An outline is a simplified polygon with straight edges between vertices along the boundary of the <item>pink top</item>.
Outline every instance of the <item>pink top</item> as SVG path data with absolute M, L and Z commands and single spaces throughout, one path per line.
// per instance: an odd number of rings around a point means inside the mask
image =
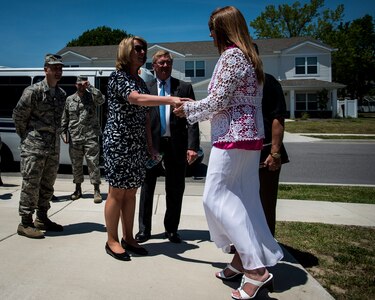
M 241 141 L 229 143 L 223 142 L 225 143 L 216 143 L 212 146 L 222 149 L 234 149 L 253 150 L 262 150 L 263 146 L 263 140 L 257 140 L 255 141 Z

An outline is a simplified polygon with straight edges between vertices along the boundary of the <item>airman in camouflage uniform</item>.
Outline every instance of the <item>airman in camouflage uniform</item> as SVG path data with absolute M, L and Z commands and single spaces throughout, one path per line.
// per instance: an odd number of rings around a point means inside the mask
M 19 101 L 13 111 L 13 118 L 17 134 L 20 136 L 21 140 L 20 148 L 21 152 L 21 160 L 20 165 L 22 178 L 23 177 L 19 208 L 19 213 L 22 218 L 17 230 L 18 234 L 31 238 L 44 238 L 44 233 L 40 230 L 58 231 L 62 231 L 64 227 L 53 222 L 48 218 L 47 213 L 50 207 L 50 201 L 54 191 L 53 187 L 56 179 L 59 165 L 60 142 L 59 137 L 61 130 L 61 117 L 66 98 L 66 92 L 57 85 L 62 76 L 62 69 L 63 65 L 61 56 L 53 54 L 46 54 L 45 59 L 44 70 L 46 75 L 43 81 L 37 83 L 30 86 L 25 89 Z M 33 214 L 36 209 L 36 219 L 33 224 Z
M 84 180 L 83 167 L 83 160 L 85 156 L 89 173 L 90 181 L 94 186 L 94 203 L 100 203 L 102 202 L 99 186 L 101 182 L 100 176 L 99 161 L 100 150 L 99 139 L 101 132 L 99 121 L 97 117 L 97 107 L 103 104 L 105 99 L 101 92 L 90 84 L 86 76 L 78 76 L 76 82 L 77 92 L 67 98 L 61 124 L 63 132 L 62 138 L 65 143 L 69 143 L 69 152 L 72 163 L 73 177 L 73 181 L 76 185 L 75 191 L 71 196 L 72 201 L 82 197 L 81 184 Z

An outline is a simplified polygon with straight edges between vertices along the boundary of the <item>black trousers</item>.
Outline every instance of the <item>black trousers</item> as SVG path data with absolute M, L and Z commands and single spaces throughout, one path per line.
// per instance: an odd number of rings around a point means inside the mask
M 183 195 L 185 187 L 186 159 L 186 150 L 183 156 L 180 152 L 176 154 L 169 138 L 161 142 L 161 147 L 160 152 L 163 153 L 163 163 L 165 171 L 166 210 L 164 218 L 164 223 L 165 231 L 172 233 L 177 232 L 180 220 Z M 154 194 L 157 178 L 160 174 L 161 162 L 158 165 L 146 171 L 146 178 L 141 188 L 139 210 L 139 231 L 142 231 L 151 234 L 152 224 L 153 204 Z
M 259 168 L 260 191 L 260 195 L 263 208 L 269 228 L 273 236 L 275 235 L 276 215 L 276 209 L 278 190 L 279 183 L 279 179 L 281 168 L 275 171 L 271 171 L 266 168 Z

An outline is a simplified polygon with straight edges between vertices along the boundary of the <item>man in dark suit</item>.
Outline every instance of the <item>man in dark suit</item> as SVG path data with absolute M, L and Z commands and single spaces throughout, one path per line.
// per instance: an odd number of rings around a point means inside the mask
M 187 163 L 192 164 L 198 157 L 197 153 L 199 148 L 199 128 L 198 123 L 191 125 L 188 124 L 185 118 L 178 118 L 173 113 L 173 109 L 167 106 L 150 107 L 151 130 L 153 150 L 155 154 L 161 154 L 165 172 L 166 210 L 164 219 L 165 235 L 171 242 L 180 243 L 181 239 L 177 232 L 180 219 L 183 195 L 185 187 L 185 176 Z M 170 95 L 187 98 L 195 99 L 192 85 L 172 77 L 171 76 L 173 60 L 171 55 L 168 51 L 160 50 L 153 55 L 153 68 L 155 72 L 156 78 L 147 84 L 151 94 L 168 96 Z M 150 238 L 151 234 L 153 199 L 156 182 L 162 168 L 162 163 L 160 162 L 155 166 L 147 169 L 145 181 L 141 188 L 139 214 L 139 231 L 135 237 L 138 242 L 145 242 Z
M 283 143 L 284 125 L 286 114 L 286 105 L 283 91 L 281 85 L 272 75 L 265 73 L 265 81 L 263 89 L 262 109 L 263 115 L 265 136 L 263 148 L 261 152 L 259 175 L 260 183 L 260 191 L 261 201 L 268 225 L 273 236 L 275 234 L 277 197 L 279 184 L 279 178 L 282 164 L 289 162 L 288 154 Z

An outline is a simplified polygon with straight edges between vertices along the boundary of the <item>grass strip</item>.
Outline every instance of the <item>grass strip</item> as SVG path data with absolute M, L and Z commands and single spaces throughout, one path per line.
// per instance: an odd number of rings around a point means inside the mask
M 318 185 L 299 185 L 279 184 L 278 199 L 287 199 L 310 200 L 324 201 L 337 202 L 354 203 L 375 204 L 375 187 L 351 186 Z
M 276 238 L 323 287 L 336 299 L 374 299 L 375 291 L 375 286 L 374 282 L 375 274 L 375 228 L 314 223 L 290 222 L 277 222 L 276 227 Z
M 375 118 L 346 118 L 342 119 L 313 119 L 305 120 L 297 119 L 294 121 L 285 123 L 285 131 L 292 133 L 326 133 L 349 134 L 375 134 Z
M 328 135 L 330 136 L 324 135 L 317 135 L 313 134 L 315 135 L 303 135 L 303 136 L 316 138 L 323 139 L 332 139 L 351 140 L 374 140 L 375 138 L 375 136 L 367 136 L 349 135 L 345 136 L 339 135 Z

